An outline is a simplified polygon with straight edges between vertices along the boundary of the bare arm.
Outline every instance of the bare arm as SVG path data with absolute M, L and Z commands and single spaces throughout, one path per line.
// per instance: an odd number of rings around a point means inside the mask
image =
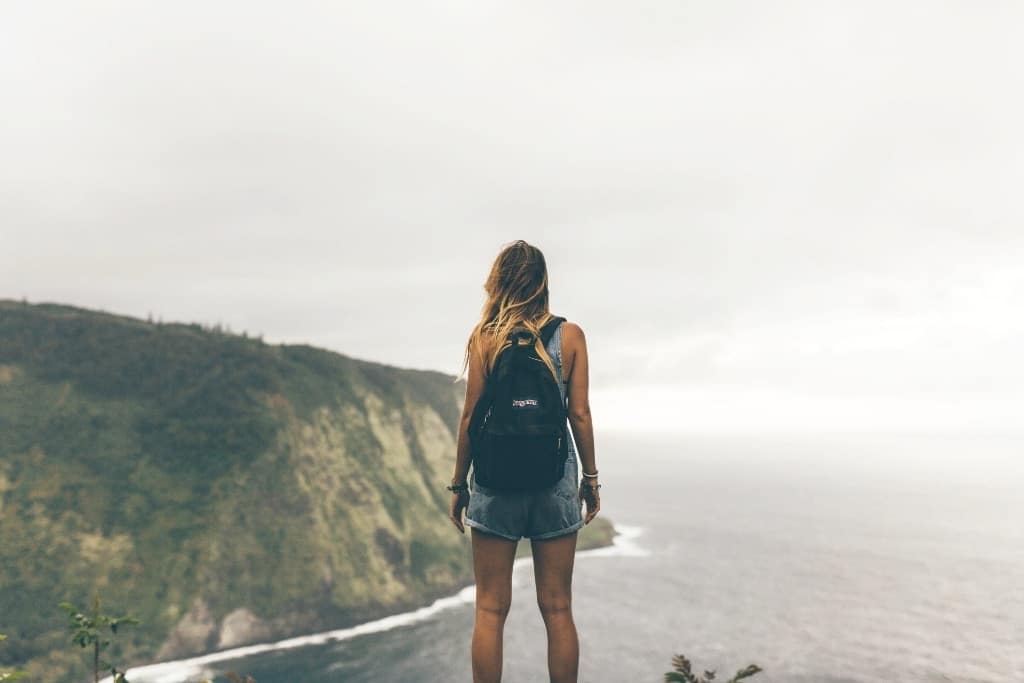
M 467 373 L 466 393 L 457 438 L 457 455 L 452 484 L 461 484 L 467 481 L 470 464 L 470 444 L 468 436 L 468 430 L 473 411 L 484 387 L 483 366 L 483 356 L 475 349 L 470 355 Z
M 593 474 L 597 472 L 593 427 L 589 403 L 589 362 L 585 336 L 581 328 L 574 323 L 564 323 L 567 347 L 573 358 L 568 385 L 568 407 L 569 419 L 583 472 Z M 587 524 L 596 516 L 600 509 L 600 498 L 598 494 L 598 477 L 584 477 L 580 483 L 580 499 L 587 504 L 587 512 L 584 519 Z
M 452 481 L 453 486 L 467 483 L 469 468 L 471 463 L 470 444 L 468 434 L 469 423 L 484 386 L 483 365 L 483 356 L 475 349 L 471 352 L 468 366 L 466 392 L 463 410 L 459 425 L 457 439 L 457 453 L 455 469 Z M 449 519 L 460 533 L 465 533 L 464 513 L 468 505 L 469 496 L 468 492 L 453 492 L 449 503 Z
M 588 394 L 589 388 L 589 378 L 588 355 L 585 336 L 581 328 L 574 323 L 566 322 L 564 332 L 574 358 L 568 380 L 568 413 L 583 471 L 591 474 L 597 471 L 593 428 Z

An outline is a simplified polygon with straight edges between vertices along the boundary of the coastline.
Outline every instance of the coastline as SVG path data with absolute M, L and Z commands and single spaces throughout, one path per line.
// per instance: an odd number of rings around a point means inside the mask
M 242 658 L 250 655 L 350 639 L 363 635 L 382 632 L 428 619 L 448 609 L 474 603 L 475 599 L 475 584 L 471 583 L 450 595 L 436 599 L 429 605 L 344 628 L 288 638 L 279 641 L 242 646 L 182 659 L 127 668 L 126 673 L 130 679 L 139 683 L 183 683 L 191 677 L 202 677 L 208 664 Z M 611 544 L 577 551 L 576 558 L 605 557 L 609 556 L 644 557 L 650 553 L 634 541 L 644 532 L 641 526 L 615 524 Z M 532 564 L 532 557 L 528 555 L 514 559 L 513 574 Z M 100 678 L 101 683 L 113 683 L 113 677 Z

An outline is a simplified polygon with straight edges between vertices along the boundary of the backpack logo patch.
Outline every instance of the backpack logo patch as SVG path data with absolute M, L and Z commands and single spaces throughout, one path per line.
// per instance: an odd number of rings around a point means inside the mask
M 512 402 L 513 407 L 521 408 L 524 407 L 535 407 L 539 406 L 538 400 L 533 398 L 529 398 L 525 399 L 513 399 Z

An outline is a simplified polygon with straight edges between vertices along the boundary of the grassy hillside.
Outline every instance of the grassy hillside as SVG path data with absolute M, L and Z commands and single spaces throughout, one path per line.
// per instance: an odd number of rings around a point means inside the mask
M 452 471 L 464 383 L 442 373 L 394 368 L 303 345 L 270 345 L 254 339 L 188 324 L 161 324 L 68 306 L 0 301 L 0 631 L 10 635 L 0 653 L 0 668 L 27 667 L 39 681 L 79 681 L 86 671 L 82 654 L 71 650 L 57 603 L 64 599 L 84 605 L 93 586 L 100 586 L 110 612 L 132 612 L 144 622 L 118 636 L 111 655 L 124 666 L 351 624 L 424 603 L 472 580 L 469 537 L 457 534 L 446 518 L 446 483 Z M 580 537 L 581 548 L 609 542 L 611 526 L 594 522 Z

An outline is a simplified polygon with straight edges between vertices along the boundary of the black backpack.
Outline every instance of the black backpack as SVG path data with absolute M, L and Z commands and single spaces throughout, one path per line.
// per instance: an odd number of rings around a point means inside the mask
M 566 427 L 567 413 L 557 381 L 534 349 L 535 335 L 520 327 L 509 335 L 513 343 L 499 354 L 471 416 L 468 432 L 476 482 L 483 487 L 503 492 L 534 491 L 553 486 L 562 478 L 568 454 Z M 546 348 L 557 327 L 566 318 L 554 317 L 541 328 L 541 342 Z

